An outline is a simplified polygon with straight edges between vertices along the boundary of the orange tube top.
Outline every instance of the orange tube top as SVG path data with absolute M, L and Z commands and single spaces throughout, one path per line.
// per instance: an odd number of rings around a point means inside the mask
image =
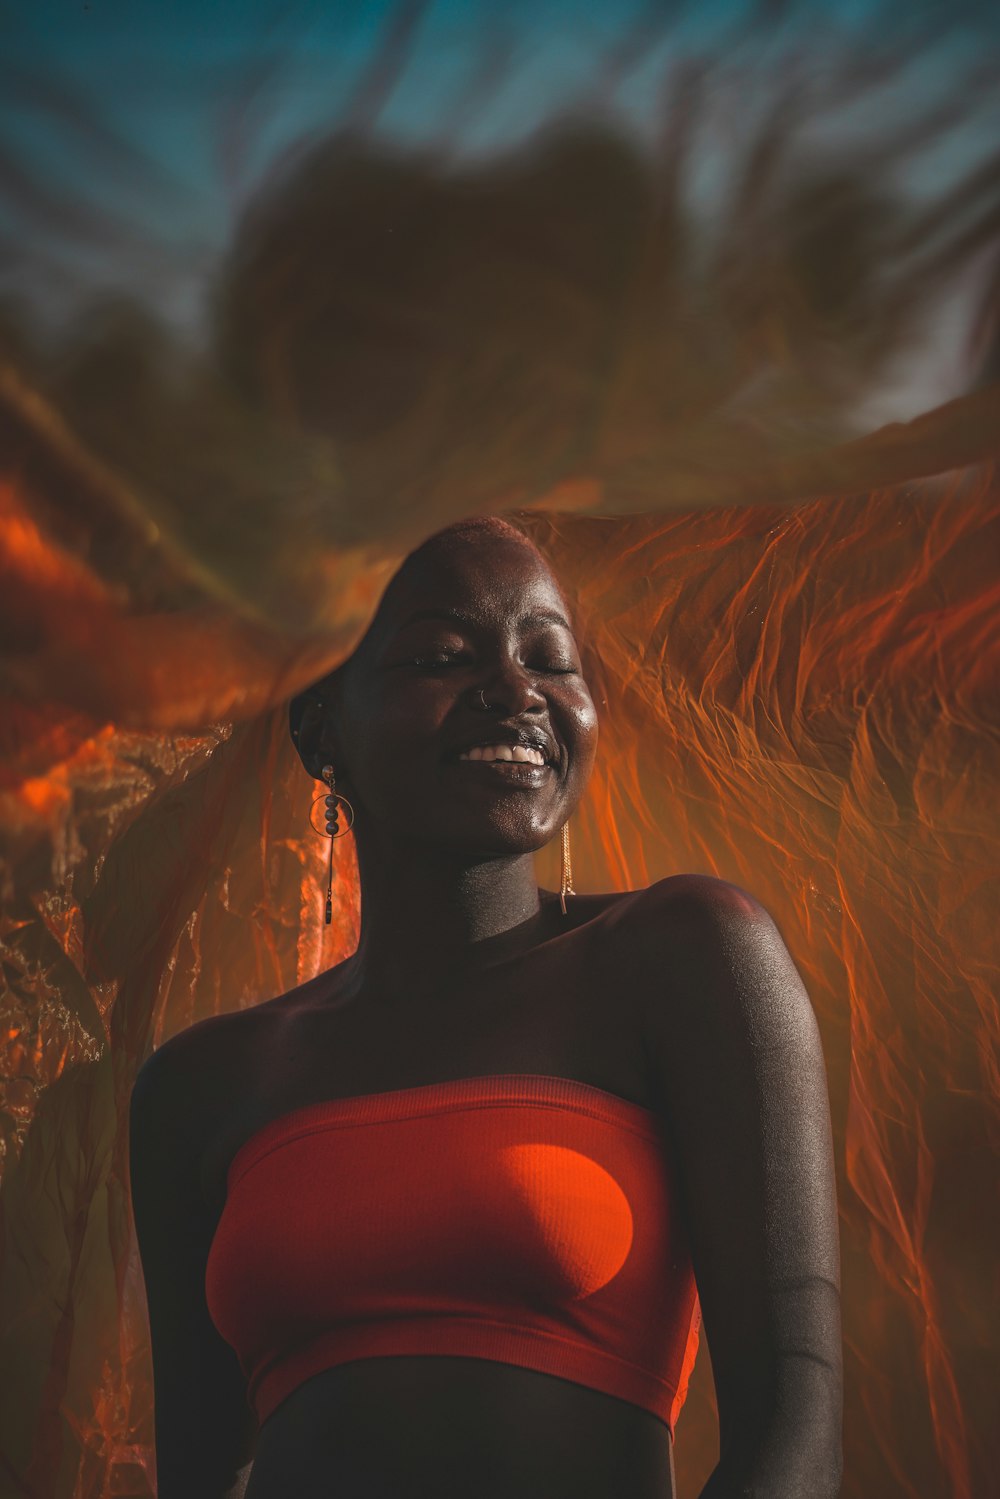
M 364 1358 L 400 1355 L 451 1355 L 499 1361 L 589 1386 L 648 1409 L 673 1431 L 696 1355 L 700 1314 L 690 1257 L 677 1211 L 672 1168 L 653 1112 L 589 1084 L 541 1074 L 476 1077 L 307 1105 L 268 1122 L 239 1149 L 228 1168 L 227 1196 L 208 1255 L 205 1286 L 208 1310 L 221 1335 L 234 1347 L 248 1381 L 248 1400 L 261 1426 L 298 1384 L 333 1366 Z

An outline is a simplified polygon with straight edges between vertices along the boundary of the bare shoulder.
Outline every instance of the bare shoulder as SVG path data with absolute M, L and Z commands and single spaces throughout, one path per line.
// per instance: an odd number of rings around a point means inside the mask
M 640 906 L 646 917 L 646 923 L 651 929 L 657 924 L 656 919 L 668 918 L 682 926 L 686 919 L 702 919 L 715 921 L 734 920 L 771 920 L 764 906 L 750 893 L 733 883 L 717 877 L 702 874 L 684 873 L 666 877 L 655 882 L 639 893 L 641 897 Z
M 203 1018 L 164 1041 L 140 1066 L 132 1090 L 132 1113 L 176 1112 L 182 1109 L 190 1137 L 196 1145 L 205 1138 L 252 1084 L 283 1035 L 319 987 L 331 988 L 333 970 L 328 970 L 286 992 L 249 1007 Z
M 623 924 L 642 964 L 652 963 L 673 970 L 682 959 L 694 960 L 707 954 L 717 943 L 742 931 L 772 932 L 777 936 L 777 929 L 768 911 L 753 895 L 735 884 L 716 877 L 698 874 L 680 874 L 663 878 L 640 890 L 631 892 L 632 898 L 622 909 Z
M 271 1013 L 263 1006 L 207 1017 L 174 1034 L 154 1050 L 137 1071 L 130 1102 L 133 1116 L 169 1116 L 175 1132 L 182 1132 L 196 1150 L 220 1108 L 225 1108 L 259 1045 Z
M 212 1059 L 227 1055 L 253 1025 L 246 1018 L 249 1012 L 239 1011 L 208 1017 L 176 1033 L 161 1043 L 146 1059 L 137 1072 L 133 1092 L 142 1096 L 167 1092 L 173 1087 L 193 1087 L 211 1068 Z
M 729 926 L 751 921 L 770 922 L 769 914 L 752 895 L 730 882 L 708 875 L 680 874 L 664 877 L 646 887 L 588 898 L 595 903 L 586 915 L 605 913 L 610 919 L 603 924 L 610 947 L 614 948 L 613 959 L 635 979 L 652 964 L 658 968 L 672 964 L 685 949 L 703 950 L 706 937 Z
M 697 1016 L 702 1025 L 736 1021 L 742 1026 L 752 1026 L 762 1040 L 773 1025 L 787 1035 L 789 1025 L 814 1029 L 815 1019 L 805 987 L 774 918 L 755 896 L 733 883 L 709 876 L 686 874 L 661 879 L 643 892 L 630 920 L 643 970 L 641 996 L 655 1024 L 690 1022 Z

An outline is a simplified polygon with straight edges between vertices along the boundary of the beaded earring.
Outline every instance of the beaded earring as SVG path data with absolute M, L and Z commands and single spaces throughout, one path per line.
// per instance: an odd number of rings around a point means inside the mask
M 327 764 L 322 769 L 321 776 L 328 786 L 328 794 L 314 799 L 310 813 L 310 821 L 315 831 L 322 834 L 323 830 L 317 827 L 312 815 L 312 810 L 321 802 L 325 802 L 325 836 L 330 837 L 330 844 L 325 911 L 325 924 L 332 923 L 332 892 L 333 840 L 346 834 L 354 824 L 354 809 L 348 799 L 335 791 L 335 781 L 334 766 Z M 351 816 L 345 829 L 339 829 L 339 815 L 338 802 L 343 802 Z

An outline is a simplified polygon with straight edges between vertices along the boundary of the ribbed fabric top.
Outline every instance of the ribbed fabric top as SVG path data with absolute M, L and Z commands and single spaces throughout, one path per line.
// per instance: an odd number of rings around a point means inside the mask
M 361 1358 L 402 1355 L 447 1355 L 491 1359 L 580 1383 L 645 1407 L 673 1430 L 696 1354 L 700 1317 L 690 1258 L 674 1205 L 674 1172 L 653 1112 L 589 1084 L 538 1074 L 508 1074 L 468 1078 L 306 1105 L 269 1121 L 235 1153 L 227 1174 L 227 1195 L 206 1266 L 206 1298 L 213 1322 L 236 1351 L 248 1382 L 248 1399 L 261 1425 L 297 1386 L 322 1370 Z

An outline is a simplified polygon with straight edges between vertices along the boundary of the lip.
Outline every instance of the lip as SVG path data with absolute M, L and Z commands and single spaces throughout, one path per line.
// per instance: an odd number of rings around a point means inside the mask
M 473 748 L 497 745 L 506 745 L 513 749 L 519 747 L 540 752 L 544 756 L 546 764 L 554 767 L 558 759 L 558 749 L 553 739 L 538 726 L 524 727 L 510 723 L 490 726 L 491 737 L 483 737 L 475 740 L 471 739 L 449 751 L 446 757 L 449 762 Z
M 465 773 L 472 779 L 480 778 L 485 784 L 495 781 L 505 782 L 513 787 L 534 788 L 542 785 L 547 777 L 553 773 L 553 766 L 549 764 L 538 765 L 527 761 L 485 760 L 470 760 L 454 759 L 446 763 L 451 767 Z

